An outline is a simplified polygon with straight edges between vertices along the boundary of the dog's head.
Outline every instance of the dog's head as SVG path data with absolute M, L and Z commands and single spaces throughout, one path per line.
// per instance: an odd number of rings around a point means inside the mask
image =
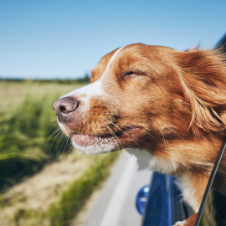
M 194 50 L 182 52 L 165 47 L 134 44 L 115 50 L 104 56 L 91 73 L 91 84 L 73 91 L 57 100 L 53 106 L 58 117 L 59 126 L 67 136 L 71 138 L 73 145 L 78 149 L 90 154 L 109 152 L 124 148 L 137 148 L 150 150 L 154 153 L 158 150 L 169 150 L 170 145 L 178 141 L 182 142 L 200 137 L 204 134 L 209 138 L 214 133 L 220 134 L 224 129 L 223 116 L 225 111 L 226 97 L 226 68 L 220 53 L 213 50 Z

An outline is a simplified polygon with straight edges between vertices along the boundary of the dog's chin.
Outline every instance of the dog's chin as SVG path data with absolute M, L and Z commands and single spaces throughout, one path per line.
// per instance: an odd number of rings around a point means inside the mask
M 102 142 L 98 142 L 90 144 L 82 145 L 79 144 L 74 141 L 74 139 L 70 139 L 72 140 L 72 144 L 76 149 L 81 151 L 89 155 L 103 154 L 104 153 L 113 152 L 118 150 L 120 149 L 116 147 L 118 146 L 113 142 L 111 142 L 109 141 L 108 143 Z
M 109 135 L 95 136 L 87 134 L 76 134 L 76 133 L 71 135 L 71 140 L 74 147 L 79 150 L 86 153 L 87 154 L 100 154 L 104 153 L 117 151 L 123 148 L 127 148 L 132 146 L 130 145 L 134 145 L 134 141 L 136 140 L 135 135 L 139 134 L 141 129 L 136 127 L 137 128 L 130 128 L 120 133 L 116 133 L 113 135 Z

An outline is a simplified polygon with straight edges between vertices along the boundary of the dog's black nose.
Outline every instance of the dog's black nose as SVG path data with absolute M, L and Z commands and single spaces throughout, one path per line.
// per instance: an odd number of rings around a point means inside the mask
M 55 102 L 53 106 L 55 113 L 57 116 L 66 115 L 74 111 L 78 108 L 79 102 L 70 97 L 65 97 L 60 99 L 59 99 Z

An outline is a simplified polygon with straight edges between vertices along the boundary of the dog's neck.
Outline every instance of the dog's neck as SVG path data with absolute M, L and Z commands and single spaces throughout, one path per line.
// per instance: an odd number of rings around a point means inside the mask
M 181 190 L 183 194 L 184 199 L 193 209 L 196 213 L 198 210 L 209 178 L 209 174 L 208 172 L 205 176 L 193 173 L 188 170 L 184 171 L 180 174 L 175 174 L 177 170 L 178 164 L 172 160 L 171 161 L 160 158 L 153 155 L 148 151 L 146 150 L 134 149 L 130 148 L 125 150 L 134 155 L 137 157 L 138 165 L 138 166 L 140 170 L 147 169 L 161 172 L 162 173 L 169 174 L 173 174 L 178 178 L 178 187 L 182 189 Z
M 162 173 L 168 174 L 172 174 L 176 171 L 177 167 L 177 166 L 176 162 L 167 160 L 168 159 L 161 158 L 151 154 L 150 152 L 146 150 L 142 150 L 138 149 L 128 148 L 126 151 L 136 156 L 137 157 L 138 165 L 138 166 L 140 170 L 147 169 L 161 172 Z

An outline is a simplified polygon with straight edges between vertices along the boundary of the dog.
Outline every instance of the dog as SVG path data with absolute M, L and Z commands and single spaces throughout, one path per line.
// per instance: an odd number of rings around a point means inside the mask
M 147 168 L 164 173 L 173 175 L 177 177 L 185 200 L 193 209 L 195 214 L 183 222 L 176 223 L 176 225 L 190 226 L 194 225 L 199 208 L 207 183 L 225 133 L 226 115 L 226 67 L 224 55 L 219 50 L 200 50 L 196 48 L 182 52 L 168 47 L 146 45 L 138 43 L 115 49 L 104 56 L 93 70 L 91 74 L 91 84 L 73 91 L 62 97 L 54 103 L 54 109 L 57 116 L 59 126 L 66 136 L 70 138 L 74 147 L 88 154 L 97 154 L 116 151 L 121 149 L 125 149 L 136 156 L 141 169 Z M 226 159 L 224 156 L 219 170 L 223 175 L 226 171 Z M 217 183 L 221 183 L 221 175 Z

